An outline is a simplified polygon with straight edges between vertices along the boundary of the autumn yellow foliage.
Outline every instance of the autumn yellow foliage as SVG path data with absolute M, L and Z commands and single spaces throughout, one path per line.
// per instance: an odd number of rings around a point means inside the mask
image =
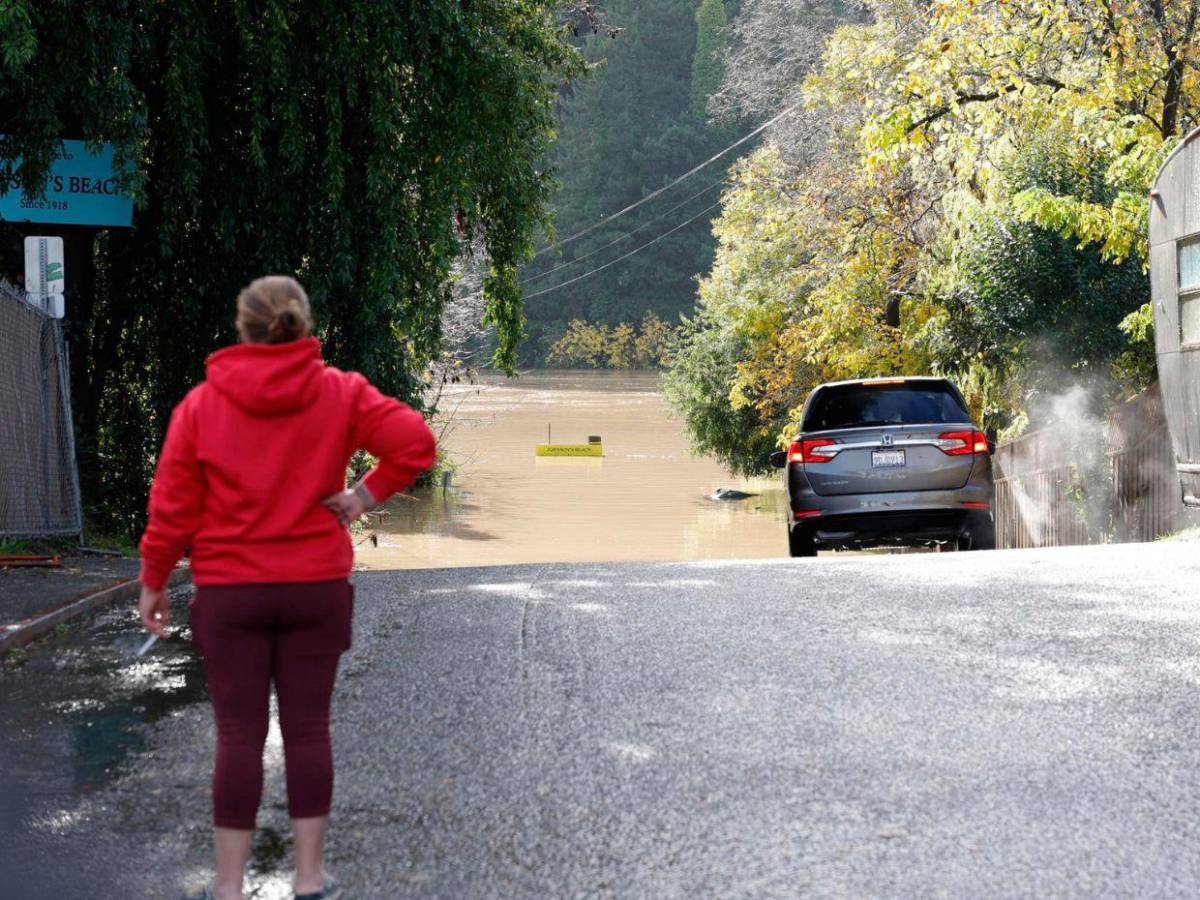
M 753 414 L 753 421 L 786 442 L 811 388 L 826 380 L 886 374 L 945 373 L 961 384 L 977 417 L 1012 433 L 1026 425 L 1033 403 L 1053 379 L 1116 380 L 1152 378 L 1152 339 L 1117 325 L 1150 297 L 1137 268 L 1146 256 L 1146 192 L 1160 163 L 1200 116 L 1200 4 L 1195 0 L 1066 0 L 1050 3 L 1021 0 L 870 0 L 870 22 L 842 26 L 828 39 L 822 64 L 803 82 L 808 105 L 827 113 L 828 133 L 815 161 L 795 166 L 785 149 L 768 144 L 734 166 L 714 230 L 719 242 L 715 263 L 700 285 L 698 311 L 676 355 L 668 383 L 698 443 L 748 472 L 762 467 L 761 444 L 734 446 L 742 433 L 719 432 L 718 406 L 729 416 Z M 1124 339 L 1138 358 L 1114 356 Z M 1058 296 L 1072 312 L 1055 315 Z
M 566 334 L 552 345 L 547 356 L 547 364 L 551 367 L 573 367 L 619 369 L 641 369 L 662 367 L 667 362 L 675 330 L 654 314 L 649 312 L 637 328 L 627 323 L 620 323 L 611 327 L 601 323 L 590 323 L 577 319 L 570 322 Z

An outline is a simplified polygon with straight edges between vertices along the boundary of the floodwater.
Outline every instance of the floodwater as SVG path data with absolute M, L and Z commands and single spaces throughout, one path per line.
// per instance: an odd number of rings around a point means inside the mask
M 357 565 L 371 569 L 467 566 L 515 563 L 777 557 L 786 555 L 785 499 L 780 478 L 736 479 L 712 460 L 692 454 L 681 422 L 667 406 L 657 374 L 589 371 L 537 371 L 513 380 L 488 373 L 478 385 L 454 385 L 443 400 L 443 443 L 456 467 L 449 489 L 428 488 L 390 501 L 386 517 L 357 538 Z M 546 442 L 548 426 L 554 443 L 586 443 L 589 434 L 603 437 L 604 458 L 536 458 L 534 445 Z M 719 488 L 734 488 L 754 496 L 734 501 L 713 501 L 709 496 Z

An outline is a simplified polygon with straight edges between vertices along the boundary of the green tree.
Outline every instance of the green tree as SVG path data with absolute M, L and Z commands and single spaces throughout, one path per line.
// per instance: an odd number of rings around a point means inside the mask
M 1072 381 L 1091 385 L 1099 398 L 1109 392 L 1114 362 L 1128 344 L 1119 324 L 1143 303 L 1149 292 L 1148 279 L 1138 259 L 1108 260 L 1099 246 L 1084 244 L 1026 220 L 1019 214 L 1017 197 L 1030 190 L 1046 190 L 1087 203 L 1108 204 L 1116 192 L 1104 179 L 1109 160 L 1104 154 L 1071 145 L 1065 134 L 1054 131 L 1026 137 L 1027 144 L 1005 165 L 1000 196 L 976 225 L 965 232 L 958 243 L 958 286 L 940 299 L 945 313 L 939 326 L 951 332 L 944 349 L 935 354 L 947 371 L 958 371 L 976 359 L 999 368 L 1026 393 L 1055 389 Z
M 614 40 L 604 32 L 587 38 L 583 51 L 596 70 L 564 96 L 560 116 L 560 138 L 553 155 L 561 174 L 561 184 L 553 199 L 556 231 L 564 236 L 586 227 L 663 186 L 722 147 L 728 133 L 690 115 L 693 61 L 696 50 L 695 0 L 614 0 L 606 5 L 610 21 L 624 29 Z M 694 222 L 658 241 L 653 247 L 577 283 L 528 300 L 529 338 L 522 358 L 538 363 L 573 318 L 608 325 L 640 321 L 648 310 L 669 321 L 693 308 L 696 278 L 711 262 L 713 243 L 708 226 L 715 211 L 705 212 L 717 200 L 721 170 L 715 165 L 637 211 L 537 259 L 522 271 L 529 295 L 564 282 L 616 257 L 694 217 Z
M 1032 400 L 1043 388 L 1089 382 L 1108 398 L 1131 393 L 1153 376 L 1152 335 L 1145 276 L 1147 188 L 1163 157 L 1200 118 L 1200 84 L 1194 62 L 1200 40 L 1200 0 L 1033 4 L 1012 0 L 866 0 L 867 16 L 831 32 L 817 68 L 805 75 L 805 53 L 777 54 L 771 31 L 804 3 L 749 0 L 734 29 L 734 43 L 723 93 L 732 109 L 771 109 L 779 96 L 803 97 L 810 110 L 825 112 L 820 148 L 766 147 L 738 165 L 715 228 L 720 242 L 713 269 L 700 285 L 701 312 L 676 354 L 672 381 L 694 436 L 720 458 L 755 463 L 742 436 L 721 427 L 716 414 L 753 413 L 753 421 L 784 438 L 812 385 L 833 378 L 932 371 L 953 373 L 978 417 L 1016 433 L 1038 412 Z M 694 363 L 716 349 L 727 362 L 718 379 Z
M 582 69 L 549 0 L 474 0 L 458 3 L 351 0 L 223 0 L 215 3 L 71 0 L 51 4 L 11 0 L 0 5 L 0 169 L 28 191 L 39 192 L 59 138 L 116 143 L 120 157 L 134 164 L 134 228 L 105 232 L 85 247 L 95 264 L 94 290 L 71 298 L 72 375 L 87 501 L 126 532 L 138 528 L 146 483 L 170 408 L 202 374 L 205 355 L 232 338 L 232 302 L 239 286 L 265 272 L 295 273 L 310 290 L 329 361 L 360 370 L 392 394 L 419 401 L 420 372 L 439 350 L 448 274 L 455 257 L 478 234 L 490 261 L 482 286 L 497 337 L 496 364 L 512 367 L 523 323 L 517 268 L 531 252 L 533 236 L 544 223 L 552 176 L 545 163 L 553 133 L 556 86 Z
M 1122 399 L 1128 399 L 1147 389 L 1157 379 L 1157 366 L 1152 305 L 1148 302 L 1121 320 L 1119 327 L 1126 339 L 1125 348 L 1113 363 L 1113 377 L 1121 387 Z
M 612 327 L 575 320 L 569 323 L 565 334 L 552 345 L 547 353 L 546 364 L 551 367 L 580 367 L 622 369 L 659 367 L 665 363 L 677 332 L 652 313 L 648 313 L 638 328 L 624 322 Z
M 767 470 L 769 453 L 777 448 L 777 427 L 783 423 L 765 421 L 754 405 L 731 402 L 732 387 L 737 377 L 739 364 L 749 350 L 747 338 L 699 316 L 685 325 L 678 348 L 673 352 L 673 363 L 664 376 L 664 391 L 670 403 L 683 415 L 693 450 L 716 458 L 737 475 L 755 475 Z
M 724 56 L 728 46 L 728 23 L 723 0 L 704 0 L 696 11 L 696 47 L 693 58 L 689 108 L 693 118 L 702 119 L 706 118 L 708 100 L 721 86 L 725 72 Z

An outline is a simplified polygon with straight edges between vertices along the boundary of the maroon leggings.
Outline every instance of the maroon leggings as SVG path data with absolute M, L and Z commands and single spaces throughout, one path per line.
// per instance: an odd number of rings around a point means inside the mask
M 254 829 L 263 783 L 263 751 L 268 729 L 270 688 L 274 681 L 284 746 L 289 813 L 294 819 L 328 815 L 333 790 L 333 765 L 329 726 L 330 705 L 339 657 L 350 644 L 353 589 L 346 579 L 311 583 L 280 583 L 198 587 L 191 603 L 190 618 L 193 638 L 202 652 L 217 729 L 217 746 L 213 778 L 213 821 L 218 828 Z

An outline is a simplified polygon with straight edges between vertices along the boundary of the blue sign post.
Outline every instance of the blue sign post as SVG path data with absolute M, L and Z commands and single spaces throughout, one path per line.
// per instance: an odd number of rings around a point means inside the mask
M 96 153 L 89 152 L 84 141 L 63 140 L 56 158 L 52 164 L 45 188 L 45 198 L 28 197 L 15 183 L 7 185 L 8 191 L 0 195 L 0 220 L 14 222 L 30 222 L 99 227 L 130 227 L 132 223 L 132 199 L 121 191 L 119 174 L 114 165 L 114 150 L 111 144 L 102 144 Z

